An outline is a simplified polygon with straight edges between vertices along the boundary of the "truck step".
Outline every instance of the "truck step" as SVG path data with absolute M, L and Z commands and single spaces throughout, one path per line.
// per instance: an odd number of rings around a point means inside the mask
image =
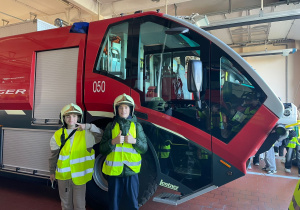
M 194 193 L 186 195 L 183 196 L 183 195 L 168 193 L 162 193 L 159 195 L 153 198 L 153 201 L 156 202 L 172 205 L 178 205 L 183 203 L 189 200 L 206 193 L 215 189 L 218 188 L 217 186 L 213 185 L 210 186 L 204 189 Z
M 173 205 L 178 205 L 178 202 L 182 196 L 177 194 L 167 193 L 163 193 L 153 198 L 153 201 L 166 204 Z

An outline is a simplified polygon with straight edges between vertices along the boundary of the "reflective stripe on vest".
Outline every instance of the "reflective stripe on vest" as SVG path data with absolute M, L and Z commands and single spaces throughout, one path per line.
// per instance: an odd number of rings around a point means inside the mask
M 85 131 L 77 131 L 74 135 L 73 143 L 71 148 L 70 139 L 66 142 L 63 148 L 60 152 L 57 164 L 56 174 L 55 175 L 57 180 L 65 180 L 72 179 L 73 183 L 77 185 L 81 185 L 85 184 L 92 179 L 93 170 L 95 159 L 95 153 L 93 149 L 92 149 L 91 153 L 88 152 L 86 146 Z M 59 129 L 54 135 L 57 144 L 60 146 L 61 142 L 60 137 L 62 133 L 62 129 Z M 66 139 L 68 135 L 65 129 L 64 130 Z
M 295 189 L 292 200 L 291 201 L 289 206 L 289 210 L 299 210 L 300 208 L 300 180 L 299 180 L 295 188 Z
M 123 144 L 116 144 L 115 148 L 111 153 L 107 155 L 106 159 L 103 165 L 102 172 L 107 175 L 117 176 L 121 174 L 123 170 L 124 164 L 126 165 L 132 170 L 136 173 L 140 173 L 141 163 L 141 155 L 133 148 L 132 144 L 129 144 L 124 142 Z M 120 131 L 120 127 L 118 123 L 117 122 L 112 130 L 112 139 L 113 139 L 119 135 Z M 131 121 L 129 132 L 127 135 L 131 134 L 133 138 L 136 138 L 136 129 L 135 124 Z

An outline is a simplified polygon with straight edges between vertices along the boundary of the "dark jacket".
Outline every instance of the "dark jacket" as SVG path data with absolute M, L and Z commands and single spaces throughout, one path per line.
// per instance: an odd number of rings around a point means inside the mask
M 112 140 L 112 130 L 117 121 L 120 126 L 120 130 L 122 131 L 122 136 L 126 136 L 128 134 L 130 127 L 131 122 L 134 122 L 136 126 L 136 144 L 132 145 L 135 150 L 140 154 L 144 154 L 147 150 L 148 147 L 147 142 L 146 136 L 141 125 L 137 121 L 136 117 L 134 116 L 130 119 L 125 119 L 118 116 L 116 116 L 116 117 L 113 122 L 112 122 L 107 125 L 100 143 L 100 153 L 104 155 L 107 155 L 112 152 L 112 151 L 116 146 L 111 144 Z M 123 171 L 121 175 L 118 175 L 122 177 L 125 176 L 130 176 L 135 174 L 135 172 L 125 165 L 124 166 Z

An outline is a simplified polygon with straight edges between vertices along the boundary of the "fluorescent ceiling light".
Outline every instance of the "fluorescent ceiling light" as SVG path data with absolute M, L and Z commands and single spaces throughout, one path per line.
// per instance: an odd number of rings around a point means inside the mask
M 287 55 L 292 54 L 296 52 L 298 50 L 295 48 L 291 48 L 289 49 L 274 50 L 268 51 L 251 52 L 245 53 L 240 53 L 240 56 L 245 57 L 264 56 L 271 55 L 276 55 L 289 56 Z
M 276 12 L 266 13 L 262 15 L 264 16 L 259 17 L 259 15 L 244 16 L 242 17 L 235 18 L 223 20 L 217 21 L 219 22 L 212 23 L 207 26 L 203 26 L 202 28 L 207 31 L 212 30 L 227 28 L 240 26 L 257 24 L 273 22 L 289 20 L 300 19 L 300 9 L 295 9 L 297 10 L 293 10 Z

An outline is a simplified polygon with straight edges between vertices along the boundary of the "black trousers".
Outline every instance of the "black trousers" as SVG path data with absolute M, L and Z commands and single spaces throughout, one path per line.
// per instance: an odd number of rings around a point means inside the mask
M 109 205 L 109 209 L 112 210 L 126 209 L 130 210 L 134 210 L 138 209 L 138 203 L 139 183 L 138 174 L 135 174 L 135 175 L 124 177 L 109 176 L 108 179 L 108 183 Z M 122 206 L 122 209 L 120 206 L 121 201 L 123 196 L 123 193 L 125 197 L 126 195 L 125 205 L 127 206 Z
M 259 155 L 261 154 L 258 153 L 257 152 L 253 158 L 253 164 L 256 165 L 254 164 L 259 163 Z
M 298 174 L 300 174 L 300 145 L 297 145 L 296 148 L 287 148 L 286 158 L 285 167 L 287 169 L 291 169 L 292 165 L 293 153 L 295 153 L 297 165 L 298 167 Z

